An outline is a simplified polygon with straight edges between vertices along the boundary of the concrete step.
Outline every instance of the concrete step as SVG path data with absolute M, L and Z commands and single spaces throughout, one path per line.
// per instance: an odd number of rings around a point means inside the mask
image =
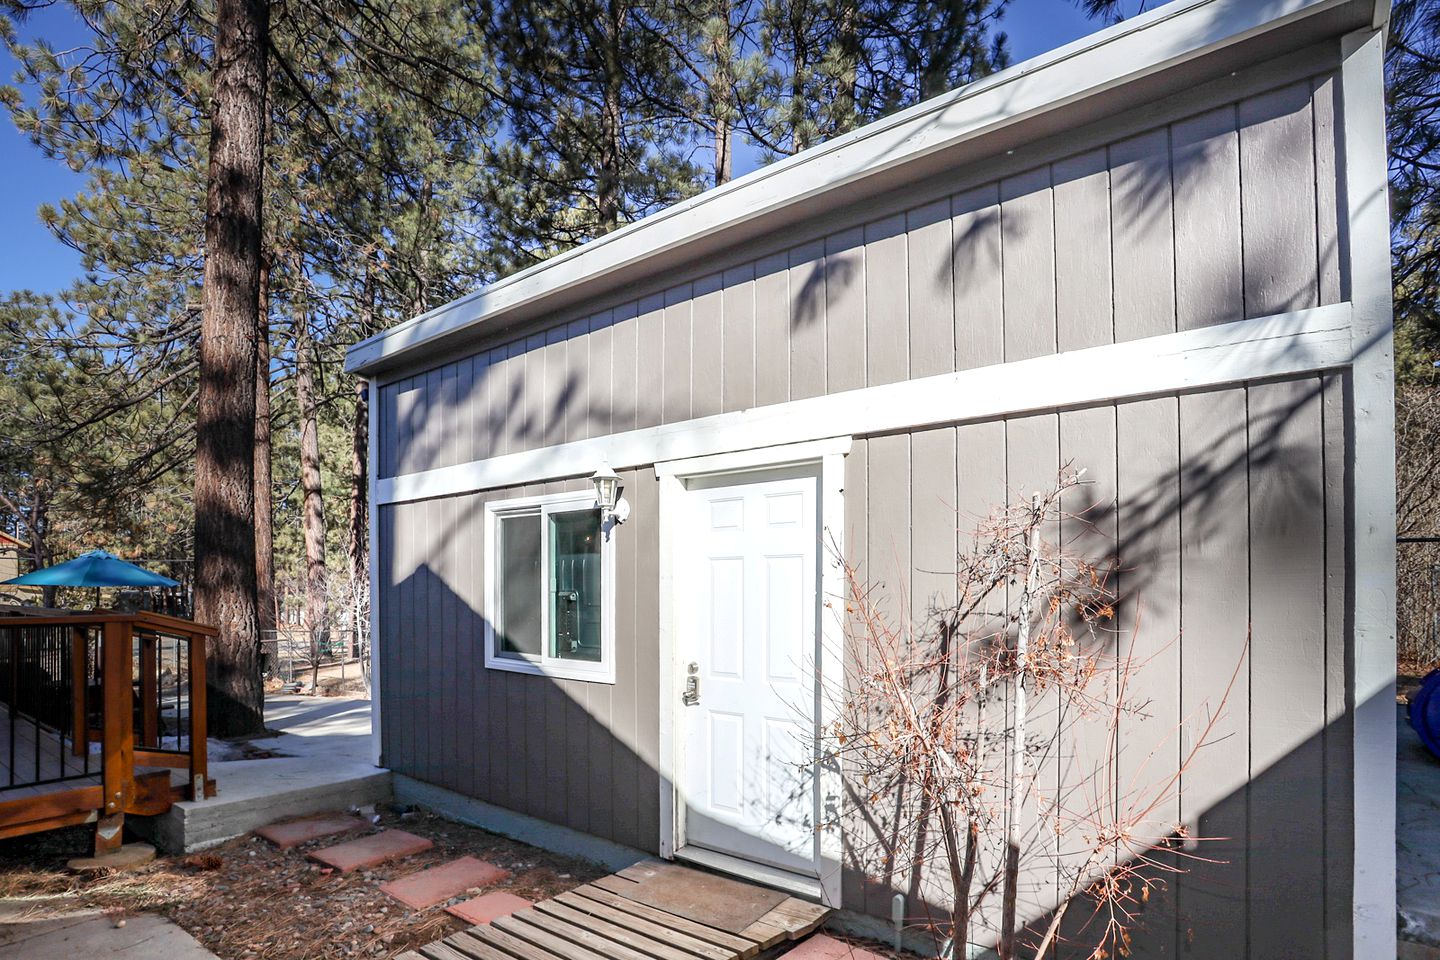
M 383 831 L 343 843 L 312 851 L 308 857 L 344 873 L 373 866 L 428 850 L 434 845 L 432 840 L 400 830 Z
M 126 824 L 167 854 L 187 853 L 230 840 L 281 820 L 389 801 L 392 797 L 391 772 L 366 763 L 319 763 L 309 758 L 276 758 L 213 764 L 218 786 L 217 796 L 207 800 L 176 803 L 166 813 L 152 817 L 127 817 Z
M 415 909 L 423 909 L 450 899 L 470 889 L 492 885 L 508 877 L 509 872 L 491 863 L 468 856 L 382 884 L 380 890 L 402 903 Z

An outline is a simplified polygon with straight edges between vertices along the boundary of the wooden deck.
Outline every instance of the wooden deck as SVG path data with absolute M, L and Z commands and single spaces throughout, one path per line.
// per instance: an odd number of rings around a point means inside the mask
M 72 740 L 43 725 L 37 725 L 21 714 L 13 725 L 9 711 L 0 705 L 0 801 L 27 795 L 39 795 L 83 785 L 91 778 L 98 784 L 102 763 L 101 753 L 93 749 L 88 757 L 75 754 Z M 15 738 L 13 755 L 11 749 L 11 736 Z
M 109 854 L 121 847 L 125 815 L 151 816 L 165 811 L 176 799 L 213 796 L 205 748 L 205 665 L 207 640 L 216 634 L 214 628 L 159 614 L 98 611 L 78 614 L 59 612 L 0 616 L 0 838 L 85 823 L 95 824 L 95 855 Z
M 472 927 L 414 952 L 403 954 L 398 960 L 708 960 L 745 960 L 788 941 L 798 940 L 813 932 L 830 912 L 827 908 L 789 896 L 738 929 L 725 929 L 717 911 L 714 924 L 700 921 L 696 910 L 688 910 L 685 917 L 633 899 L 642 895 L 642 882 L 659 874 L 668 887 L 694 883 L 698 889 L 714 890 L 717 881 L 764 893 L 763 889 L 660 861 L 646 861 L 486 925 Z

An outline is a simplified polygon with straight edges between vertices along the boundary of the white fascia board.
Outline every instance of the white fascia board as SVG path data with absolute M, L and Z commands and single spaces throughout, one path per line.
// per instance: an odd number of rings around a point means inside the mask
M 1084 406 L 1110 401 L 1171 394 L 1249 380 L 1296 375 L 1349 365 L 1352 357 L 1351 303 L 1316 308 L 822 396 L 550 446 L 376 481 L 377 501 L 395 503 L 591 474 L 602 461 L 620 469 L 838 437 L 850 437 Z
M 441 337 L 494 319 L 584 283 L 642 263 L 658 251 L 678 248 L 826 193 L 843 203 L 842 187 L 1029 118 L 1149 76 L 1346 2 L 1342 0 L 1178 0 L 945 94 L 698 195 L 353 345 L 347 353 L 346 372 L 363 373 Z

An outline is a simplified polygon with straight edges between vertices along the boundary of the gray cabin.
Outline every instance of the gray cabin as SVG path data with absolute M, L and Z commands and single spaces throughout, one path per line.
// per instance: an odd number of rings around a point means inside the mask
M 804 765 L 843 688 L 848 648 L 837 553 L 879 585 L 896 621 L 916 620 L 953 590 L 957 551 L 975 516 L 1053 480 L 1064 463 L 1086 468 L 1097 534 L 1121 557 L 1123 642 L 1145 659 L 1146 717 L 1125 724 L 1114 756 L 1118 781 L 1174 772 L 1214 703 L 1225 701 L 1214 745 L 1199 752 L 1156 817 L 1215 839 L 1143 909 L 1134 956 L 1369 959 L 1394 956 L 1394 504 L 1391 306 L 1382 64 L 1386 0 L 1179 0 L 723 185 L 356 344 L 346 368 L 370 381 L 376 762 L 395 771 L 398 792 L 557 830 L 778 885 L 834 907 L 858 929 L 885 929 L 897 892 L 911 918 L 949 896 L 942 876 L 874 861 L 884 816 L 831 765 Z M 1054 873 L 1029 878 L 1024 921 L 1040 922 L 1061 898 Z M 618 473 L 623 524 L 597 508 L 596 472 Z M 1062 796 L 1065 770 L 1042 768 Z

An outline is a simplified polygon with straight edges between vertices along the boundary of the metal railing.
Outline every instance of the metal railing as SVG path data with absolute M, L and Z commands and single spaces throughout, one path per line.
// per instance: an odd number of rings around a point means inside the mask
M 1 746 L 4 768 L 0 773 L 0 788 L 45 785 L 64 781 L 86 779 L 101 772 L 102 757 L 91 753 L 89 735 L 91 706 L 98 706 L 98 671 L 99 631 L 90 625 L 41 624 L 24 623 L 0 628 L 0 701 L 4 707 L 5 733 Z
M 132 614 L 103 613 L 0 617 L 0 701 L 9 727 L 7 744 L 0 740 L 0 762 L 9 761 L 0 790 L 99 776 L 103 785 L 104 813 L 122 811 L 135 800 L 135 773 L 137 766 L 185 770 L 192 798 L 204 796 L 208 781 L 205 680 L 206 643 L 213 630 L 178 618 L 147 612 Z

